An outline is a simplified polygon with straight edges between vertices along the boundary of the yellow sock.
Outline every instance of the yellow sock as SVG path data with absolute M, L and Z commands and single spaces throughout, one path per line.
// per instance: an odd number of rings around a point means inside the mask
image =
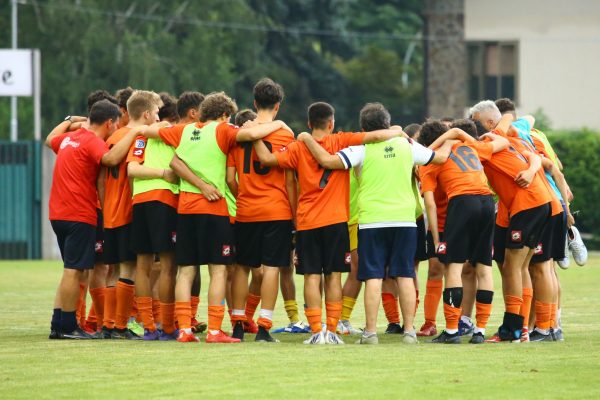
M 296 300 L 288 300 L 284 301 L 284 306 L 288 317 L 291 323 L 296 323 L 300 321 L 298 309 L 298 306 Z
M 349 320 L 354 307 L 356 302 L 356 299 L 351 297 L 345 296 L 343 296 L 343 307 L 341 316 L 341 320 Z

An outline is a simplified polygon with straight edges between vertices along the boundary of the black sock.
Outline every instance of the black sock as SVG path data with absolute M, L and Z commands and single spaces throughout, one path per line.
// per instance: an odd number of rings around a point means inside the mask
M 485 290 L 477 290 L 476 295 L 476 300 L 478 303 L 485 304 L 492 304 L 493 297 L 494 293 L 493 291 Z
M 463 287 L 454 287 L 452 288 L 446 288 L 443 293 L 443 299 L 444 303 L 449 305 L 455 308 L 460 308 L 462 303 L 463 291 Z
M 53 311 L 51 322 L 51 330 L 56 331 L 58 331 L 60 327 L 61 313 L 62 312 L 60 308 L 54 308 Z
M 129 285 L 134 285 L 134 281 L 129 279 L 121 278 L 117 279 L 121 282 L 122 282 Z
M 76 312 L 74 311 L 69 312 L 61 311 L 60 327 L 60 331 L 64 333 L 69 333 L 75 330 L 78 326 L 76 318 Z

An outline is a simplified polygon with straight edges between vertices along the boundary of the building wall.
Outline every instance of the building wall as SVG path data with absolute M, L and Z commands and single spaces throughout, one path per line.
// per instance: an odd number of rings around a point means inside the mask
M 578 128 L 584 126 L 600 130 L 600 1 L 578 0 L 565 1 L 557 0 L 505 0 L 501 2 L 486 0 L 465 0 L 465 37 L 467 41 L 480 40 L 514 40 L 518 42 L 518 93 L 520 113 L 530 113 L 540 108 L 548 115 L 554 128 Z

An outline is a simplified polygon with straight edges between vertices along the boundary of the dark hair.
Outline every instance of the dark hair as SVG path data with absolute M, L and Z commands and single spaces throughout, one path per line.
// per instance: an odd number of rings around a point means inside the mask
M 199 110 L 201 104 L 205 97 L 202 93 L 195 91 L 186 91 L 181 94 L 177 100 L 176 107 L 177 113 L 180 119 L 182 119 L 186 117 L 190 109 L 195 109 Z
M 117 101 L 118 106 L 121 108 L 127 108 L 127 102 L 129 98 L 130 98 L 134 91 L 131 87 L 125 87 L 127 88 L 120 89 L 115 93 L 115 97 Z
M 231 116 L 237 112 L 238 108 L 234 100 L 233 100 L 223 92 L 213 92 L 206 96 L 200 107 L 200 119 L 203 121 L 215 120 L 224 115 Z
M 458 128 L 462 130 L 474 138 L 477 139 L 479 135 L 478 134 L 477 128 L 473 120 L 469 119 L 457 119 L 459 120 L 455 120 L 451 125 L 451 128 Z
M 487 130 L 479 120 L 474 120 L 474 122 L 477 132 L 478 137 L 488 132 Z
M 366 132 L 382 129 L 389 129 L 391 122 L 391 117 L 387 109 L 379 102 L 367 103 L 360 111 L 359 121 L 361 129 Z
M 508 98 L 500 98 L 495 101 L 495 103 L 499 110 L 501 114 L 511 113 L 515 114 L 516 108 L 514 102 Z
M 103 100 L 107 100 L 112 103 L 116 105 L 118 105 L 117 99 L 105 90 L 96 90 L 88 95 L 87 99 L 88 115 L 91 111 L 91 109 L 94 104 L 99 101 Z
M 318 102 L 311 104 L 308 108 L 308 120 L 312 129 L 323 129 L 327 128 L 329 121 L 333 119 L 335 113 L 335 109 L 329 104 L 325 102 Z
M 250 121 L 256 119 L 257 115 L 256 113 L 249 109 L 245 109 L 238 112 L 235 117 L 235 125 L 239 126 L 243 126 L 245 122 Z
M 95 102 L 92 106 L 89 115 L 90 124 L 97 125 L 103 124 L 108 120 L 117 121 L 121 115 L 121 112 L 116 104 L 106 99 Z
M 263 78 L 257 82 L 253 90 L 254 100 L 255 100 L 257 109 L 273 109 L 275 105 L 283 100 L 284 94 L 283 87 L 269 78 Z
M 405 127 L 403 130 L 410 138 L 414 138 L 415 135 L 421 130 L 421 126 L 420 124 L 412 123 Z
M 446 132 L 449 128 L 445 124 L 438 120 L 430 121 L 423 124 L 418 138 L 418 142 L 424 146 L 427 147 L 433 143 L 436 139 Z
M 176 108 L 177 100 L 167 92 L 160 92 L 159 95 L 162 101 L 163 105 L 159 109 L 158 117 L 162 121 L 176 121 L 179 119 Z
M 454 121 L 454 118 L 446 116 L 446 117 L 441 118 L 440 122 L 450 122 L 450 123 Z

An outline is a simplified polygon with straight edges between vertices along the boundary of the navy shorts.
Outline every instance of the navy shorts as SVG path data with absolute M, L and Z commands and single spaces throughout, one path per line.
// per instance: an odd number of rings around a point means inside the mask
M 56 220 L 52 220 L 51 225 L 56 235 L 59 247 L 65 268 L 71 269 L 84 270 L 93 269 L 95 262 L 96 255 L 95 251 L 96 239 L 96 227 L 90 224 L 79 222 Z
M 414 264 L 417 242 L 417 227 L 387 227 L 385 228 L 377 228 L 359 229 L 358 236 L 358 258 L 359 262 L 357 278 L 362 281 L 370 279 L 378 279 L 402 277 L 409 278 L 415 278 Z

